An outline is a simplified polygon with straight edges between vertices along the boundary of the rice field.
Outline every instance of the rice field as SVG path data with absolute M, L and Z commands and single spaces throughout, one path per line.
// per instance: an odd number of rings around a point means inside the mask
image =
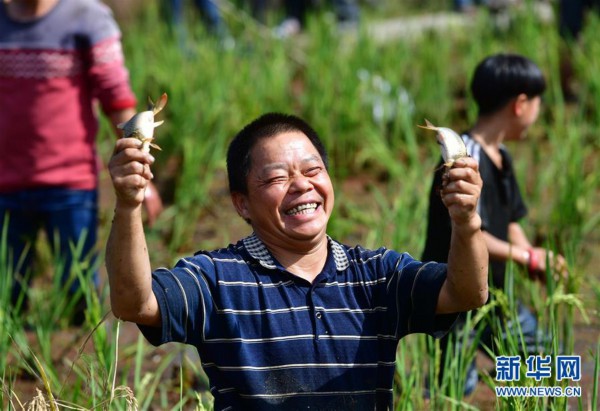
M 181 256 L 233 242 L 249 233 L 249 228 L 234 212 L 228 198 L 225 170 L 225 151 L 230 140 L 240 127 L 266 111 L 297 113 L 315 127 L 329 150 L 337 204 L 328 234 L 344 243 L 375 247 L 382 245 L 420 257 L 424 243 L 428 194 L 439 151 L 432 135 L 415 127 L 425 119 L 461 131 L 474 121 L 477 112 L 467 90 L 473 67 L 488 54 L 513 51 L 528 56 L 543 69 L 549 84 L 540 118 L 523 142 L 508 144 L 530 213 L 523 226 L 539 245 L 566 255 L 571 276 L 557 283 L 550 275 L 546 286 L 524 280 L 517 266 L 509 266 L 509 281 L 505 290 L 494 290 L 491 304 L 468 319 L 474 330 L 489 322 L 500 332 L 507 325 L 498 321 L 493 308 L 503 311 L 508 320 L 516 315 L 515 298 L 525 301 L 539 315 L 540 325 L 550 338 L 544 354 L 554 357 L 560 353 L 581 355 L 582 377 L 580 382 L 524 378 L 508 386 L 581 386 L 581 397 L 495 397 L 494 388 L 499 384 L 489 372 L 495 364 L 469 348 L 446 364 L 440 364 L 440 345 L 416 334 L 399 342 L 394 393 L 398 410 L 494 409 L 507 410 L 599 410 L 600 357 L 600 172 L 596 167 L 600 154 L 597 132 L 600 126 L 600 18 L 590 15 L 579 43 L 565 43 L 558 35 L 555 22 L 540 19 L 529 1 L 512 10 L 506 25 L 482 11 L 464 24 L 381 41 L 370 35 L 369 25 L 393 16 L 401 17 L 448 8 L 450 2 L 434 1 L 380 2 L 378 9 L 365 6 L 362 24 L 357 32 L 340 32 L 329 12 L 312 14 L 305 34 L 281 41 L 245 14 L 224 13 L 236 43 L 230 48 L 207 35 L 193 14 L 189 16 L 188 39 L 184 45 L 166 26 L 153 2 L 123 27 L 126 61 L 141 110 L 148 95 L 154 100 L 166 91 L 170 102 L 158 116 L 166 122 L 155 132 L 160 151 L 153 172 L 167 208 L 147 234 L 153 267 L 172 264 Z M 90 308 L 83 328 L 70 328 L 64 315 L 73 309 L 65 299 L 66 292 L 51 274 L 61 266 L 41 237 L 36 245 L 40 258 L 39 275 L 30 291 L 31 309 L 26 316 L 16 315 L 9 303 L 11 274 L 4 232 L 0 234 L 0 406 L 10 410 L 39 409 L 213 409 L 197 353 L 180 345 L 151 347 L 131 324 L 119 322 L 110 314 L 105 283 L 98 294 L 82 290 Z M 560 53 L 568 49 L 576 73 L 578 102 L 566 103 L 560 88 Z M 104 171 L 101 180 L 100 252 L 101 256 L 112 217 L 112 195 L 109 178 Z M 480 384 L 472 395 L 462 398 L 466 366 L 475 356 L 480 366 Z M 73 274 L 84 281 L 95 268 L 106 278 L 102 258 L 93 263 L 82 256 Z M 115 140 L 105 120 L 98 144 L 102 158 L 107 162 Z M 515 355 L 521 336 L 512 334 L 502 345 L 503 355 Z M 449 370 L 439 384 L 433 384 L 442 366 Z M 271 23 L 282 16 L 271 15 Z

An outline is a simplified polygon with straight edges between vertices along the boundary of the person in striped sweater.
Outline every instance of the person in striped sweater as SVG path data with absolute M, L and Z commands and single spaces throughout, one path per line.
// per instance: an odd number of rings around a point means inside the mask
M 73 298 L 81 287 L 94 287 L 94 283 L 82 285 L 73 275 L 72 264 L 74 258 L 89 258 L 92 266 L 96 248 L 98 184 L 99 164 L 95 141 L 98 130 L 98 108 L 102 109 L 114 126 L 129 119 L 135 112 L 136 99 L 131 89 L 120 42 L 120 32 L 109 8 L 97 0 L 4 0 L 0 5 L 0 143 L 3 152 L 0 161 L 0 233 L 6 228 L 9 251 L 13 263 L 11 267 L 15 279 L 12 291 L 12 303 L 22 310 L 27 304 L 25 285 L 32 276 L 33 251 L 31 246 L 40 228 L 45 230 L 52 249 L 58 249 L 64 268 L 60 279 Z M 160 198 L 155 194 L 146 200 L 150 221 L 154 220 L 162 208 Z M 78 307 L 73 323 L 81 323 L 84 319 L 84 305 L 77 303 Z M 81 244 L 79 255 L 73 255 L 72 245 Z M 94 272 L 92 282 L 98 283 L 98 275 Z

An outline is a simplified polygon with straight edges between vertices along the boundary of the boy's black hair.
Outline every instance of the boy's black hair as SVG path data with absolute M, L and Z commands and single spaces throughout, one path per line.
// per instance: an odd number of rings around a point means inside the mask
M 479 109 L 479 115 L 486 115 L 491 114 L 501 109 L 512 99 L 523 93 L 529 98 L 542 95 L 546 88 L 546 83 L 543 73 L 535 63 L 523 56 L 516 54 L 496 54 L 486 58 L 476 67 L 471 84 L 471 91 Z
M 235 137 L 230 144 L 227 153 L 227 168 L 230 193 L 237 192 L 247 195 L 247 179 L 251 166 L 251 150 L 260 139 L 272 137 L 285 132 L 289 132 L 298 131 L 306 135 L 318 152 L 326 168 L 328 167 L 328 157 L 324 146 L 315 130 L 308 123 L 296 116 L 279 113 L 267 113 L 256 119 L 244 127 Z

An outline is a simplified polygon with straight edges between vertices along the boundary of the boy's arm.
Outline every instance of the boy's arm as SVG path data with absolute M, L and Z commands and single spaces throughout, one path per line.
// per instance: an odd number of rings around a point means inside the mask
M 106 254 L 106 265 L 108 273 L 112 311 L 117 318 L 146 325 L 160 326 L 161 322 L 160 312 L 157 301 L 152 290 L 151 268 L 142 220 L 142 204 L 146 187 L 152 177 L 150 166 L 154 161 L 153 157 L 140 149 L 142 142 L 133 138 L 117 139 L 114 153 L 109 163 L 109 169 L 116 195 L 115 213 L 108 240 Z
M 500 239 L 487 232 L 484 232 L 484 236 L 490 257 L 491 260 L 500 261 L 505 261 L 512 260 L 521 265 L 527 266 L 528 262 L 528 251 L 531 247 L 531 245 L 527 239 L 522 229 L 518 223 L 510 223 L 508 228 L 509 242 Z
M 510 243 L 516 246 L 526 249 L 530 248 L 532 246 L 523 229 L 518 222 L 511 222 L 508 227 L 508 238 Z
M 484 236 L 491 260 L 506 261 L 511 260 L 527 268 L 531 278 L 545 281 L 545 274 L 547 267 L 547 260 L 550 260 L 554 271 L 558 272 L 563 277 L 567 275 L 566 261 L 562 255 L 556 255 L 540 247 L 533 247 L 527 238 L 525 232 L 518 223 L 514 222 L 509 224 L 508 231 L 509 242 L 500 239 L 484 231 Z
M 437 314 L 467 311 L 481 306 L 486 302 L 488 295 L 488 253 L 481 229 L 481 219 L 476 210 L 477 203 L 481 192 L 482 182 L 478 169 L 478 162 L 471 158 L 463 158 L 456 161 L 454 165 L 444 176 L 443 187 L 441 192 L 443 204 L 447 207 L 452 222 L 452 233 L 448 258 L 448 267 L 447 278 L 441 289 L 436 310 Z

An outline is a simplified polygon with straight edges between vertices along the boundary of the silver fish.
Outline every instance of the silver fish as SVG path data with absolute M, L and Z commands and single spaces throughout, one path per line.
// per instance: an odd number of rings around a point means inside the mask
M 468 156 L 466 147 L 463 140 L 456 132 L 449 128 L 445 127 L 439 127 L 435 126 L 426 119 L 425 118 L 426 125 L 424 126 L 418 125 L 418 127 L 438 132 L 437 133 L 436 138 L 441 147 L 442 155 L 445 167 L 451 168 L 454 162 L 460 158 Z
M 136 113 L 132 118 L 125 122 L 118 124 L 117 127 L 123 130 L 123 137 L 133 137 L 138 139 L 143 142 L 142 149 L 145 152 L 149 152 L 151 146 L 152 147 L 161 150 L 159 146 L 153 143 L 154 138 L 153 136 L 155 128 L 163 124 L 163 120 L 156 122 L 154 120 L 154 116 L 164 108 L 167 102 L 167 94 L 164 92 L 155 105 L 149 97 L 149 105 L 147 111 Z

